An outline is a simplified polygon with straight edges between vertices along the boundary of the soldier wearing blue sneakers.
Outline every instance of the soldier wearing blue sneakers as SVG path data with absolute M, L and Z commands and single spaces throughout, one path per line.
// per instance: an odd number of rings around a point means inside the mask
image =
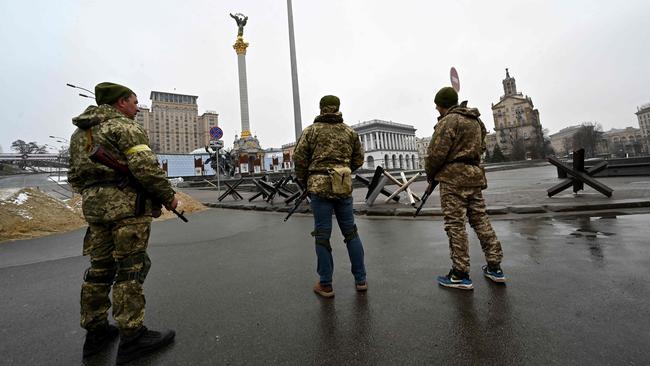
M 428 150 L 425 167 L 428 180 L 437 180 L 440 185 L 441 206 L 444 218 L 444 225 L 449 241 L 452 264 L 452 268 L 448 274 L 437 278 L 439 284 L 446 287 L 471 290 L 473 285 L 469 275 L 470 265 L 466 227 L 466 219 L 477 234 L 487 262 L 483 269 L 484 276 L 495 282 L 505 282 L 506 278 L 500 266 L 503 255 L 501 245 L 489 221 L 482 192 L 487 186 L 484 170 L 480 165 L 481 156 L 485 149 L 486 128 L 479 118 L 480 114 L 477 109 L 458 105 L 458 94 L 452 87 L 443 87 L 436 95 L 434 101 L 440 114 Z

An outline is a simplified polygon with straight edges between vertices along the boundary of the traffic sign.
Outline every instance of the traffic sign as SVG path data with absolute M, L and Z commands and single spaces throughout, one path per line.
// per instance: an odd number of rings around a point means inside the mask
M 209 131 L 211 137 L 217 140 L 221 139 L 223 137 L 223 133 L 222 129 L 216 126 L 212 127 L 211 127 Z
M 453 66 L 450 71 L 450 78 L 452 86 L 456 92 L 459 92 L 460 88 L 459 76 L 455 68 Z
M 225 143 L 221 140 L 212 140 L 214 141 L 210 141 L 209 146 L 213 148 L 219 149 L 223 148 L 224 144 Z

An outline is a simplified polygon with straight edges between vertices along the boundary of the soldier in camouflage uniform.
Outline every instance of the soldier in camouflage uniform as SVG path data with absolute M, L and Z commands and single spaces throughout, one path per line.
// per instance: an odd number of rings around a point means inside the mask
M 364 155 L 358 134 L 343 122 L 342 115 L 339 111 L 340 99 L 330 95 L 320 99 L 320 115 L 316 117 L 314 123 L 305 129 L 298 140 L 294 153 L 295 172 L 298 179 L 305 183 L 309 192 L 315 225 L 312 235 L 315 239 L 317 259 L 317 271 L 321 279 L 314 287 L 314 292 L 326 298 L 335 296 L 332 286 L 333 262 L 330 241 L 333 211 L 346 244 L 357 291 L 366 291 L 367 287 L 363 247 L 354 221 L 351 176 L 351 172 L 363 165 Z
M 90 266 L 84 276 L 81 292 L 81 326 L 87 330 L 83 352 L 84 358 L 97 353 L 111 340 L 117 336 L 118 329 L 107 322 L 108 311 L 111 306 L 121 337 L 117 361 L 122 364 L 170 343 L 174 337 L 174 331 L 154 332 L 143 326 L 145 302 L 142 286 L 151 264 L 146 251 L 149 238 L 152 217 L 160 214 L 161 204 L 174 209 L 178 203 L 175 193 L 159 165 L 155 155 L 148 146 L 149 140 L 143 128 L 133 120 L 137 112 L 137 97 L 130 89 L 114 83 L 100 83 L 95 88 L 97 106 L 90 106 L 78 117 L 73 118 L 73 123 L 77 128 L 70 140 L 70 168 L 68 174 L 68 181 L 74 189 L 82 195 L 84 216 L 89 225 L 83 242 L 83 255 L 90 255 Z M 122 177 L 120 173 L 89 159 L 89 152 L 97 143 L 123 164 L 127 164 L 131 172 L 147 191 L 148 197 L 143 215 L 135 216 L 136 190 L 130 186 L 120 189 L 116 184 Z M 108 296 L 112 287 L 113 295 L 112 304 Z
M 440 114 L 433 136 L 428 147 L 428 155 L 426 159 L 425 168 L 428 180 L 438 180 L 440 187 L 441 205 L 445 223 L 445 229 L 448 236 L 452 262 L 452 268 L 448 275 L 438 277 L 438 283 L 443 286 L 464 289 L 472 289 L 472 282 L 469 276 L 470 267 L 466 226 L 466 219 L 477 234 L 487 262 L 483 268 L 484 276 L 496 282 L 505 282 L 505 277 L 500 267 L 502 256 L 502 248 L 490 223 L 486 210 L 486 205 L 481 191 L 487 187 L 487 183 L 484 171 L 480 164 L 480 158 L 485 149 L 486 128 L 479 118 L 480 114 L 477 109 L 459 106 L 457 93 L 452 87 L 444 87 L 435 96 L 436 108 Z

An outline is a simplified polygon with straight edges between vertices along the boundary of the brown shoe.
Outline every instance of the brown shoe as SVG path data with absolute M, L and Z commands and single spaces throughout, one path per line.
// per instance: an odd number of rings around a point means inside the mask
M 367 281 L 363 281 L 363 282 L 357 283 L 355 284 L 357 292 L 364 292 L 368 290 L 368 286 Z
M 319 282 L 314 285 L 313 291 L 317 294 L 325 298 L 329 298 L 334 297 L 334 293 L 333 289 L 331 285 L 324 285 Z

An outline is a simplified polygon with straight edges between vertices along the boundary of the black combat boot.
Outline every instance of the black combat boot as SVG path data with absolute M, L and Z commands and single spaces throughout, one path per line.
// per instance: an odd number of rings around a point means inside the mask
M 117 337 L 119 333 L 118 328 L 112 325 L 108 324 L 108 325 L 99 329 L 87 331 L 86 338 L 83 347 L 83 357 L 86 358 L 91 356 L 97 353 L 103 349 L 108 343 Z
M 175 334 L 173 330 L 154 331 L 150 330 L 149 331 L 144 325 L 136 334 L 130 337 L 121 337 L 117 354 L 117 358 L 116 362 L 118 365 L 126 363 L 151 353 L 156 350 L 168 345 L 174 340 Z

